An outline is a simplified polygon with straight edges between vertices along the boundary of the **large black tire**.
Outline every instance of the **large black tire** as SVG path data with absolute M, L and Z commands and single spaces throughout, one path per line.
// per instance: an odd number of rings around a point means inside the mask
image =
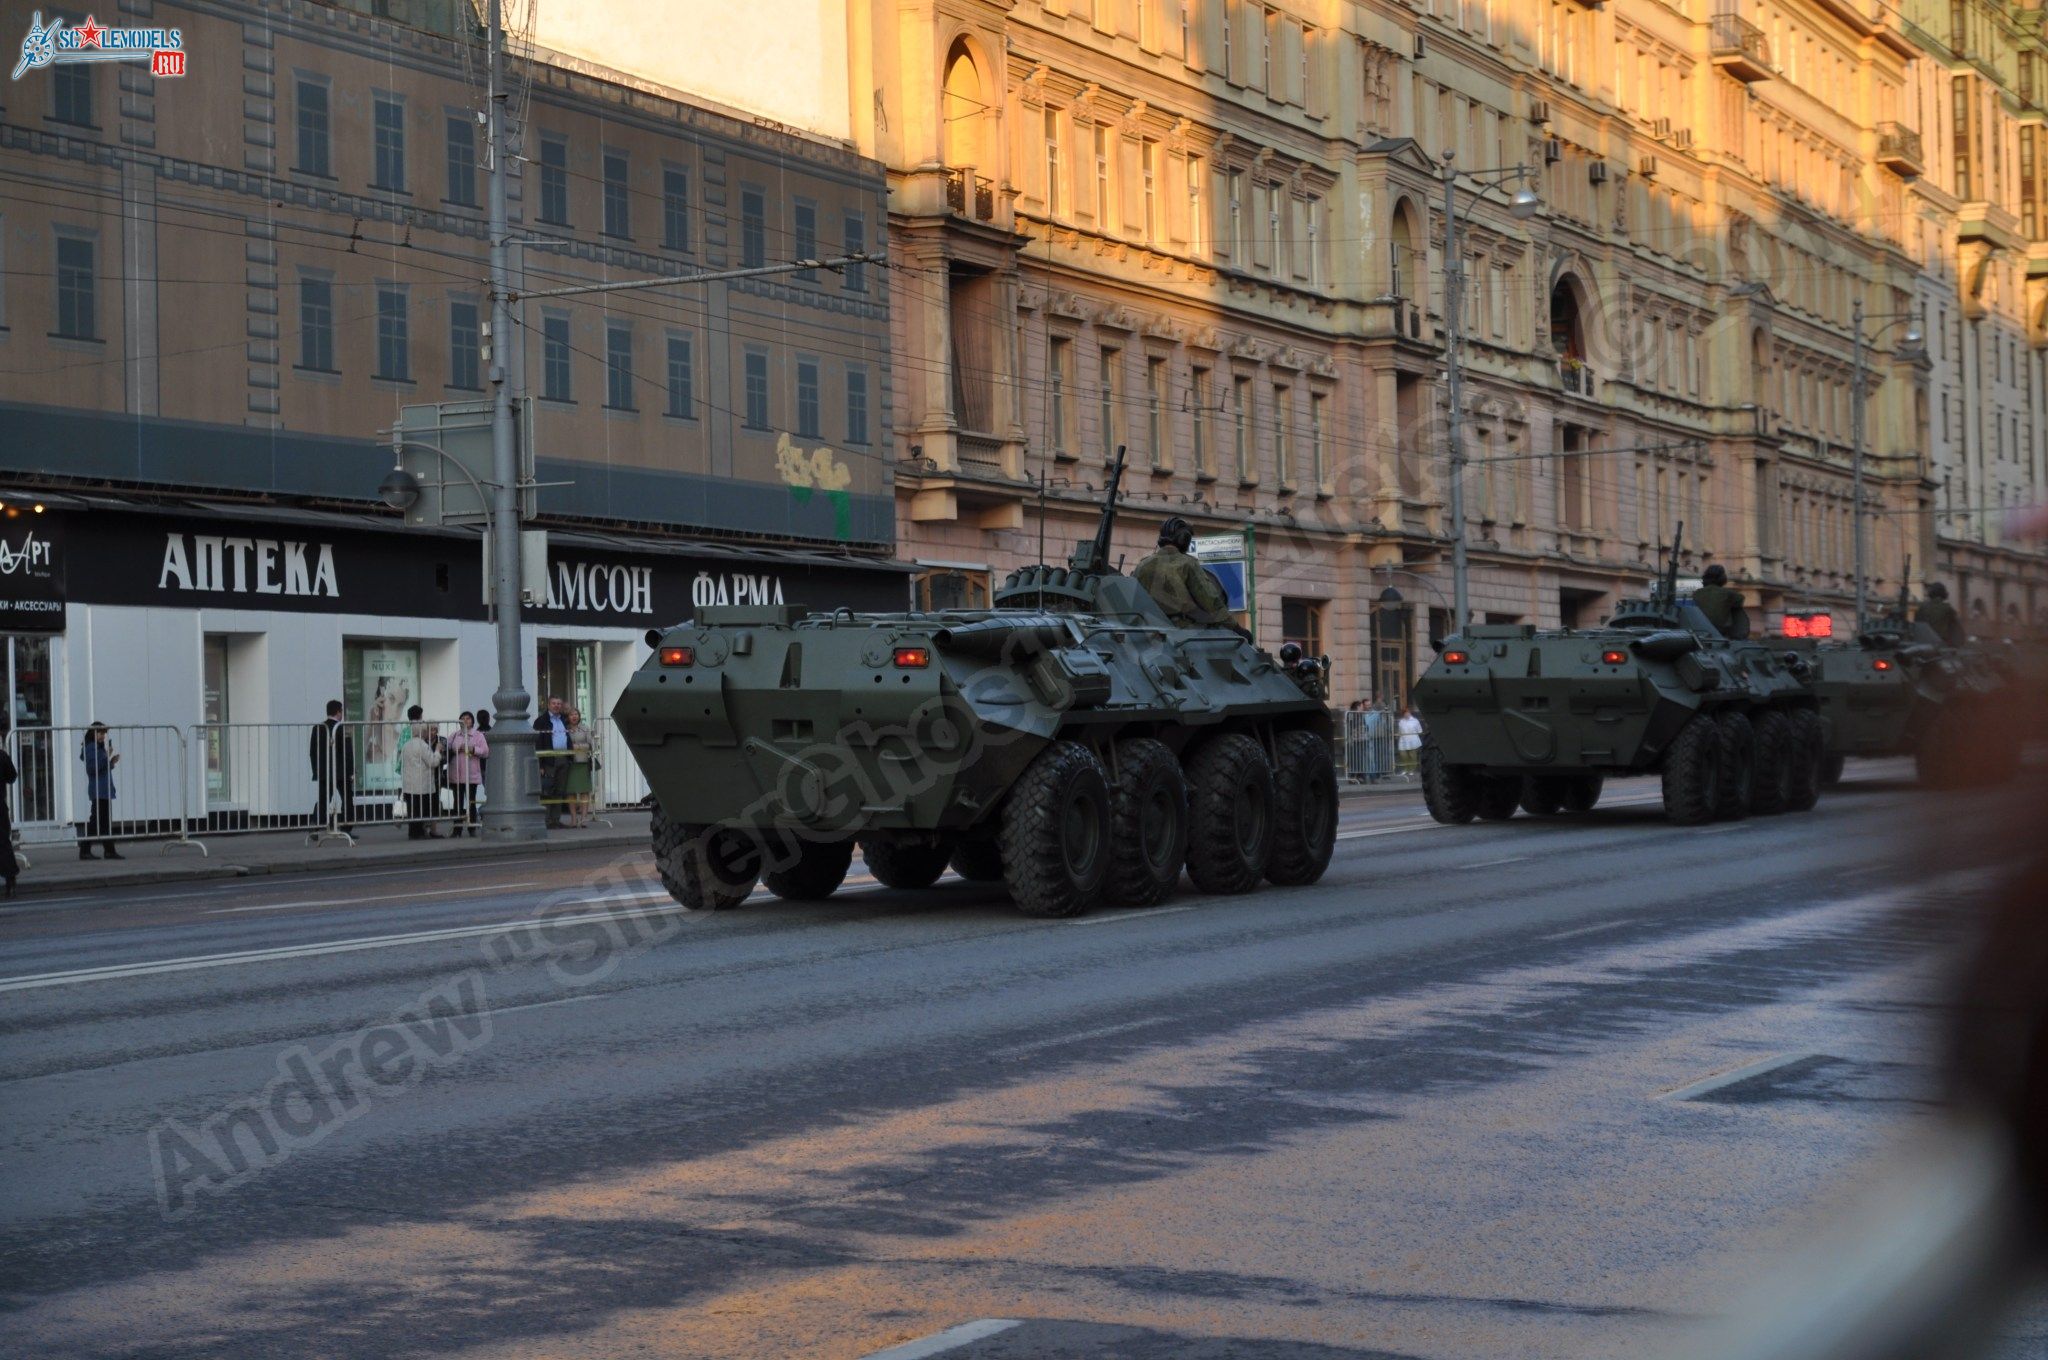
M 1788 715 L 1775 709 L 1757 713 L 1752 721 L 1756 734 L 1757 761 L 1750 809 L 1758 815 L 1778 815 L 1791 809 L 1796 768 L 1802 754 L 1800 740 Z
M 1469 767 L 1449 764 L 1434 741 L 1426 741 L 1420 752 L 1419 766 L 1426 808 L 1436 821 L 1446 824 L 1465 824 L 1471 822 L 1477 814 L 1481 775 Z
M 1846 758 L 1843 754 L 1825 756 L 1821 769 L 1821 783 L 1824 788 L 1836 788 L 1842 782 Z
M 1570 776 L 1528 776 L 1524 781 L 1519 800 L 1520 810 L 1532 816 L 1554 816 L 1563 809 Z
M 1798 812 L 1810 811 L 1817 803 L 1824 782 L 1825 748 L 1825 733 L 1818 713 L 1808 708 L 1791 711 L 1788 716 L 1793 738 L 1787 806 L 1787 811 Z
M 1203 742 L 1186 765 L 1190 807 L 1190 842 L 1186 868 L 1197 889 L 1207 893 L 1236 894 L 1257 886 L 1271 853 L 1274 825 L 1274 774 L 1258 741 L 1242 733 L 1224 733 Z
M 1054 741 L 1031 762 L 1004 802 L 999 819 L 1000 854 L 1013 901 L 1020 912 L 1034 917 L 1055 918 L 1077 916 L 1091 909 L 1102 897 L 1112 861 L 1111 831 L 1112 797 L 1106 772 L 1092 750 L 1076 741 Z
M 1489 821 L 1503 821 L 1512 818 L 1518 807 L 1522 796 L 1524 780 L 1517 776 L 1483 776 L 1476 804 L 1477 817 Z
M 1757 742 L 1755 729 L 1746 713 L 1732 708 L 1721 711 L 1714 719 L 1721 739 L 1721 762 L 1716 817 L 1726 820 L 1740 820 L 1748 815 L 1753 796 L 1756 772 Z
M 848 872 L 854 847 L 852 841 L 813 842 L 797 838 L 780 857 L 781 867 L 768 870 L 762 880 L 772 893 L 785 900 L 812 901 L 828 898 L 838 889 Z
M 1721 739 L 1719 726 L 1708 715 L 1695 713 L 1665 750 L 1661 766 L 1663 804 L 1668 820 L 1677 825 L 1699 825 L 1713 820 L 1719 799 L 1719 777 L 1721 766 Z
M 1573 813 L 1585 813 L 1593 809 L 1599 801 L 1604 787 L 1604 778 L 1597 774 L 1582 774 L 1564 779 L 1563 810 Z
M 658 802 L 652 808 L 651 835 L 654 858 L 660 880 L 675 901 L 689 910 L 728 910 L 744 904 L 758 880 L 762 865 L 761 843 L 750 833 L 734 828 L 692 826 L 669 821 Z
M 1168 746 L 1151 738 L 1135 738 L 1117 742 L 1115 749 L 1116 776 L 1112 783 L 1112 809 L 1110 863 L 1106 900 L 1117 906 L 1150 906 L 1165 900 L 1177 886 L 1188 851 L 1189 821 L 1187 784 L 1177 758 Z
M 899 841 L 877 837 L 860 839 L 859 845 L 864 862 L 879 882 L 888 888 L 911 890 L 929 888 L 945 872 L 951 855 L 951 847 L 943 842 Z
M 1334 759 L 1327 741 L 1315 732 L 1297 730 L 1283 733 L 1276 739 L 1274 818 L 1274 841 L 1265 869 L 1266 878 L 1280 886 L 1300 886 L 1315 883 L 1324 875 L 1334 850 L 1337 820 L 1337 791 Z
M 951 867 L 963 879 L 970 882 L 1000 882 L 1004 876 L 999 844 L 994 838 L 977 836 L 960 840 L 955 846 L 950 861 Z

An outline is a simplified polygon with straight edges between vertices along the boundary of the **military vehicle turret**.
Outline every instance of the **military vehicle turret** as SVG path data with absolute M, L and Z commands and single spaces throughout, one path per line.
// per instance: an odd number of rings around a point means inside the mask
M 951 865 L 964 879 L 1006 882 L 1017 908 L 1035 917 L 1077 915 L 1104 900 L 1133 907 L 1163 901 L 1186 871 L 1198 890 L 1221 893 L 1317 881 L 1335 845 L 1336 789 L 1323 658 L 1268 655 L 1225 627 L 1179 628 L 1108 558 L 1123 458 L 1119 449 L 1096 535 L 1060 566 L 1037 564 L 1010 574 L 989 609 L 885 614 L 807 612 L 800 606 L 718 607 L 648 637 L 655 652 L 629 682 L 612 716 L 653 790 L 656 866 L 674 898 L 690 908 L 728 909 L 746 900 L 759 880 L 782 898 L 823 899 L 841 885 L 856 844 L 873 875 L 890 888 L 928 888 Z
M 1444 823 L 1507 819 L 1519 808 L 1535 816 L 1594 807 L 1606 777 L 1659 772 L 1667 818 L 1680 824 L 1809 809 L 1818 797 L 1822 733 L 1814 698 L 1801 677 L 1805 661 L 1757 643 L 1729 641 L 1676 592 L 1679 541 L 1675 536 L 1669 565 L 1648 601 L 1625 602 L 1603 628 L 1543 630 L 1530 625 L 1472 625 L 1447 640 L 1414 692 L 1427 731 L 1421 762 L 1425 799 L 1432 816 Z

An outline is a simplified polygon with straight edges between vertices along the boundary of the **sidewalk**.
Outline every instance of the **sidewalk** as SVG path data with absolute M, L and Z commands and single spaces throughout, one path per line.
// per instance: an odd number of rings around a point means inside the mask
M 636 807 L 604 814 L 612 824 L 549 832 L 544 840 L 506 848 L 475 839 L 409 840 L 402 825 L 364 829 L 353 848 L 333 840 L 310 846 L 303 831 L 203 837 L 208 853 L 202 856 L 196 848 L 151 839 L 116 843 L 123 859 L 80 861 L 74 842 L 25 844 L 20 850 L 29 863 L 17 881 L 15 897 L 0 906 L 33 907 L 42 895 L 132 886 L 268 874 L 315 873 L 489 857 L 613 847 L 645 847 L 649 842 L 649 813 Z

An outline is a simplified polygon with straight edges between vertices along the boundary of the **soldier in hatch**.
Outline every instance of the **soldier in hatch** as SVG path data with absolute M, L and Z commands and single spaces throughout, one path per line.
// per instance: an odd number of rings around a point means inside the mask
M 1734 640 L 1744 640 L 1750 637 L 1750 627 L 1741 592 L 1728 588 L 1726 569 L 1717 563 L 1708 566 L 1703 574 L 1701 587 L 1693 593 L 1692 603 L 1724 637 Z
M 1926 599 L 1918 606 L 1914 621 L 1930 626 L 1945 645 L 1959 647 L 1968 642 L 1968 635 L 1960 614 L 1949 601 L 1947 587 L 1939 582 L 1930 582 L 1926 587 Z
M 1168 518 L 1160 529 L 1157 549 L 1141 561 L 1135 570 L 1135 578 L 1174 623 L 1184 627 L 1225 627 L 1241 632 L 1232 622 L 1225 593 L 1216 578 L 1189 552 L 1193 536 L 1191 526 L 1178 516 Z

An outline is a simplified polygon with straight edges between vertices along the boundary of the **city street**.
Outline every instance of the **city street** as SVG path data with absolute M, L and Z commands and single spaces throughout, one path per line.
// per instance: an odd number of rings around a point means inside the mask
M 882 890 L 855 872 L 837 900 L 685 917 L 648 890 L 645 855 L 598 851 L 327 876 L 117 890 L 99 907 L 23 907 L 0 919 L 7 1353 L 77 1356 L 860 1356 L 946 1332 L 914 1355 L 1019 1356 L 1638 1356 L 1679 1343 L 1851 1195 L 1857 1175 L 1928 1115 L 1930 998 L 1954 935 L 1942 905 L 1975 879 L 1943 864 L 1900 875 L 1916 827 L 1968 819 L 1972 797 L 1920 794 L 1890 762 L 1862 767 L 1813 814 L 1681 830 L 1661 822 L 1652 780 L 1618 784 L 1587 818 L 1438 828 L 1411 796 L 1348 798 L 1336 861 L 1320 886 L 1048 922 L 1018 918 L 996 892 L 950 879 L 921 894 Z M 291 1141 L 262 1150 L 253 1119 L 230 1179 L 208 1118 L 339 1055 L 382 1066 L 390 1085 L 344 1101 L 280 1101 Z

